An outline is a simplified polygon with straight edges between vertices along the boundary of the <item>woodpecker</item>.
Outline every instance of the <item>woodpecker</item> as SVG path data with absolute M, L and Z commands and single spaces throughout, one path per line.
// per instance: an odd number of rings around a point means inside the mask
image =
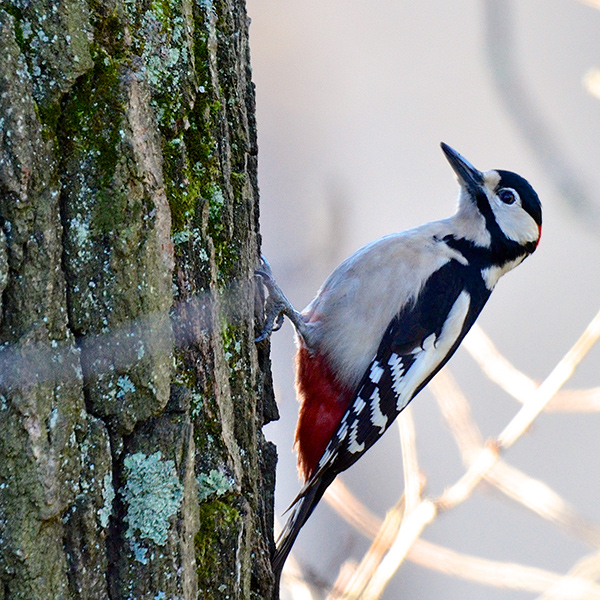
M 264 339 L 280 326 L 285 315 L 291 320 L 297 332 L 296 386 L 300 407 L 295 442 L 304 485 L 290 508 L 292 512 L 278 540 L 271 566 L 277 578 L 300 530 L 335 477 L 358 460 L 387 430 L 397 416 L 449 360 L 478 316 L 500 277 L 517 266 L 537 248 L 541 236 L 542 214 L 540 199 L 528 181 L 515 173 L 502 170 L 479 171 L 444 142 L 440 146 L 455 173 L 460 187 L 457 212 L 452 217 L 386 236 L 363 247 L 339 265 L 320 288 L 316 296 L 302 312 L 297 312 L 277 285 L 266 260 L 257 272 L 267 289 L 266 324 L 257 341 Z

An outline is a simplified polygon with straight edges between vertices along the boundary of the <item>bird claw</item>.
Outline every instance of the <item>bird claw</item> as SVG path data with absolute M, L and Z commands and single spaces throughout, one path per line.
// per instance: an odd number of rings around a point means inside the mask
M 255 339 L 256 344 L 271 336 L 270 335 L 274 332 L 278 331 L 282 326 L 284 318 L 280 308 L 276 307 L 267 310 L 265 324 L 260 334 Z M 266 306 L 270 303 L 267 297 Z
M 271 268 L 266 258 L 261 255 L 261 267 L 255 271 L 255 275 L 259 277 L 268 292 L 268 296 L 265 300 L 264 309 L 266 317 L 264 326 L 260 334 L 254 339 L 257 344 L 269 337 L 273 332 L 278 331 L 282 327 L 285 315 L 289 313 L 293 308 L 275 281 Z

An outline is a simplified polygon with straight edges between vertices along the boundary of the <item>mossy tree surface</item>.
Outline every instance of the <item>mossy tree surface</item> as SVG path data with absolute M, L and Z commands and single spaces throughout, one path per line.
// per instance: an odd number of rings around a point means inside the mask
M 253 275 L 259 252 L 254 99 L 248 53 L 248 23 L 243 0 L 12 0 L 0 5 L 0 292 L 0 600 L 64 600 L 254 599 L 271 597 L 273 582 L 268 559 L 272 546 L 272 504 L 275 452 L 262 436 L 261 425 L 276 416 L 266 348 L 254 346 L 255 290 Z

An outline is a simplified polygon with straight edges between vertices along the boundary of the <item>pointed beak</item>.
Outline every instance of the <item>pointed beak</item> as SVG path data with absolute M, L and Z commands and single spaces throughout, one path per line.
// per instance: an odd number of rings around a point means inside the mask
M 457 176 L 460 184 L 463 185 L 473 193 L 475 193 L 480 190 L 483 183 L 483 174 L 469 163 L 466 159 L 448 145 L 442 142 L 441 147 L 446 157 Z

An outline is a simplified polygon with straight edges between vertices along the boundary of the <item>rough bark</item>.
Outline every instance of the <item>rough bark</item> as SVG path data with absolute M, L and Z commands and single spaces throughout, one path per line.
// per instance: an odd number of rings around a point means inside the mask
M 249 60 L 247 18 L 243 0 L 160 0 L 137 2 L 126 0 L 17 0 L 0 4 L 0 292 L 0 600 L 258 598 L 271 596 L 272 505 L 275 451 L 262 437 L 261 424 L 276 417 L 266 346 L 254 346 L 255 288 L 253 273 L 259 250 L 254 99 Z

